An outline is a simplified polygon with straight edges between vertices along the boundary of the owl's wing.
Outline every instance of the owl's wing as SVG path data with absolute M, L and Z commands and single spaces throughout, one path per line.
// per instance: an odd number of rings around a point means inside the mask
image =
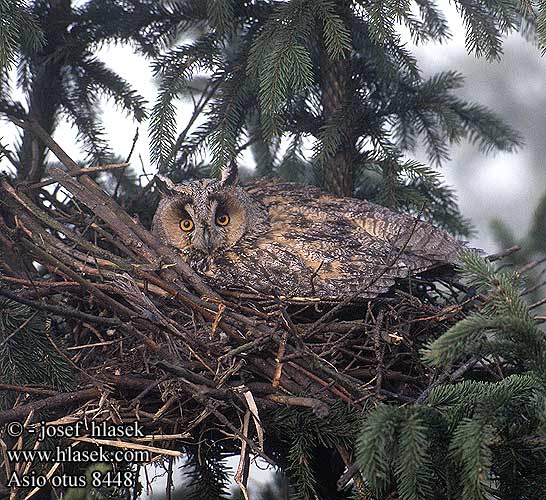
M 281 234 L 277 232 L 269 233 L 260 238 L 257 246 L 247 249 L 236 247 L 227 252 L 217 261 L 218 267 L 214 274 L 220 281 L 215 282 L 222 286 L 271 294 L 294 300 L 314 298 L 331 301 L 338 301 L 349 296 L 359 299 L 371 298 L 388 291 L 398 278 L 404 278 L 411 274 L 412 268 L 387 244 L 372 237 L 356 242 L 338 235 L 339 240 L 308 232 L 302 235 L 298 230 Z
M 256 200 L 267 208 L 269 219 L 269 230 L 253 240 L 252 245 L 235 248 L 224 256 L 231 264 L 232 281 L 240 283 L 252 283 L 255 288 L 262 291 L 273 290 L 284 296 L 317 297 L 334 300 L 346 297 L 371 298 L 387 291 L 399 279 L 444 264 L 454 262 L 462 244 L 447 233 L 417 219 L 362 200 L 336 198 L 322 193 L 316 188 L 288 183 L 274 183 L 261 181 L 249 186 L 248 191 Z
M 323 226 L 323 231 L 327 232 L 326 224 L 333 228 L 341 223 L 349 225 L 348 232 L 361 241 L 365 247 L 369 242 L 368 236 L 388 243 L 391 247 L 399 250 L 406 254 L 423 258 L 423 263 L 414 262 L 413 266 L 416 270 L 431 264 L 452 263 L 456 261 L 457 255 L 465 243 L 455 238 L 445 231 L 437 228 L 429 223 L 408 215 L 395 212 L 385 207 L 363 200 L 351 198 L 337 198 L 322 192 L 316 187 L 266 180 L 257 182 L 249 187 L 249 191 L 267 207 L 273 220 L 278 219 L 287 224 L 301 222 L 303 228 L 308 221 L 314 221 Z M 329 235 L 335 236 L 331 230 Z
M 437 228 L 429 223 L 407 215 L 394 212 L 386 208 L 359 199 L 355 204 L 350 215 L 351 223 L 362 229 L 369 235 L 386 242 L 401 253 L 401 257 L 405 258 L 414 270 L 426 268 L 436 264 L 454 263 L 460 250 L 464 244 L 445 231 Z

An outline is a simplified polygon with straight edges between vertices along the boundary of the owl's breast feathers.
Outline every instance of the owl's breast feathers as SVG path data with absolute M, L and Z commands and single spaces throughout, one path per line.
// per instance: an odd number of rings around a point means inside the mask
M 370 298 L 386 292 L 398 279 L 442 265 L 454 263 L 458 252 L 464 245 L 449 234 L 425 222 L 362 200 L 337 198 L 328 195 L 313 187 L 269 181 L 259 181 L 246 187 L 247 192 L 255 203 L 263 207 L 264 220 L 253 227 L 249 227 L 241 240 L 234 246 L 214 258 L 207 274 L 216 286 L 243 289 L 295 299 L 302 298 L 316 298 L 324 300 L 337 300 L 350 296 L 361 299 Z

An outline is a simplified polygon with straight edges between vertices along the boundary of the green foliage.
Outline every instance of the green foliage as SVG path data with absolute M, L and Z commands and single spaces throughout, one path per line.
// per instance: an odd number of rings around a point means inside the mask
M 277 411 L 264 417 L 267 427 L 286 443 L 286 467 L 285 471 L 293 490 L 290 496 L 290 500 L 309 500 L 317 497 L 317 477 L 315 469 L 318 458 L 318 450 L 322 447 L 329 449 L 334 449 L 338 446 L 342 446 L 348 449 L 352 448 L 360 421 L 359 413 L 341 404 L 337 403 L 330 408 L 330 412 L 326 417 L 318 418 L 312 411 L 289 408 Z
M 474 53 L 478 56 L 484 56 L 490 59 L 499 59 L 502 54 L 502 35 L 509 33 L 518 27 L 521 17 L 521 11 L 518 10 L 518 5 L 514 2 L 457 2 L 456 5 L 462 16 L 464 24 L 467 29 L 466 46 L 467 50 Z
M 17 79 L 13 82 L 4 71 L 0 69 L 0 114 L 26 119 L 29 114 L 39 118 L 40 124 L 51 134 L 62 116 L 76 126 L 79 140 L 91 163 L 104 163 L 111 155 L 100 117 L 99 96 L 105 96 L 121 109 L 130 114 L 139 122 L 146 117 L 145 101 L 127 82 L 93 55 L 97 47 L 106 42 L 132 42 L 139 34 L 139 25 L 129 25 L 119 21 L 127 7 L 125 3 L 114 0 L 106 2 L 84 2 L 77 6 L 61 2 L 48 3 L 37 0 L 26 2 L 16 2 L 1 0 L 0 8 L 0 68 L 16 65 Z M 20 163 L 18 175 L 22 179 L 27 178 L 31 163 L 29 144 L 29 139 L 24 137 L 17 151 Z M 150 23 L 151 19 L 142 17 L 149 2 L 136 2 L 133 6 L 133 17 L 141 16 L 140 25 Z M 43 148 L 37 159 L 40 165 L 37 171 L 40 175 L 45 171 Z M 22 92 L 25 98 L 20 101 L 12 96 L 15 90 Z
M 5 298 L 0 297 L 0 361 L 0 378 L 3 382 L 21 385 L 30 384 L 48 385 L 59 390 L 67 390 L 72 386 L 73 378 L 72 373 L 64 358 L 59 354 L 46 335 L 46 331 L 51 328 L 51 320 L 46 317 L 39 311 L 34 310 L 29 307 Z M 0 392 L 0 408 L 8 408 L 8 394 Z M 62 342 L 58 338 L 54 340 L 57 346 L 62 346 Z
M 176 480 L 177 473 L 173 477 L 174 485 L 169 497 L 175 500 L 226 500 L 233 499 L 228 488 L 232 474 L 226 466 L 225 461 L 226 455 L 220 445 L 204 442 L 200 447 L 189 447 L 184 457 L 186 461 L 179 467 L 182 471 L 182 482 Z M 158 498 L 163 499 L 168 496 L 161 491 Z
M 484 295 L 484 303 L 479 312 L 471 313 L 424 349 L 424 361 L 451 371 L 458 362 L 477 363 L 485 369 L 458 383 L 436 385 L 415 404 L 402 407 L 380 405 L 365 417 L 357 442 L 357 460 L 365 477 L 378 499 L 395 490 L 401 498 L 462 498 L 470 500 L 501 499 L 543 499 L 543 489 L 535 490 L 536 485 L 546 482 L 546 426 L 546 387 L 544 383 L 545 357 L 543 332 L 537 327 L 520 295 L 521 277 L 515 273 L 498 269 L 470 250 L 460 253 L 462 272 L 471 290 Z
M 545 479 L 543 440 L 546 436 L 540 426 L 544 416 L 545 393 L 543 383 L 533 375 L 514 375 L 496 383 L 468 381 L 453 385 L 442 385 L 432 391 L 423 406 L 397 407 L 381 405 L 366 418 L 357 442 L 358 462 L 364 476 L 379 499 L 395 488 L 401 498 L 418 499 L 445 498 L 446 492 L 451 491 L 455 498 L 476 499 L 488 499 L 487 492 L 514 489 L 510 479 L 519 470 L 517 487 L 526 488 L 527 474 L 519 468 L 530 454 L 543 462 L 534 472 Z M 526 445 L 536 434 L 540 436 L 535 445 Z M 494 497 L 503 499 L 524 498 L 501 495 Z M 536 481 L 536 475 L 529 480 Z
M 546 368 L 546 355 L 543 334 L 534 321 L 525 302 L 521 296 L 522 278 L 515 273 L 507 270 L 496 271 L 491 263 L 486 261 L 470 250 L 466 250 L 459 255 L 463 268 L 463 274 L 478 293 L 488 293 L 488 300 L 480 312 L 472 314 L 458 323 L 441 337 L 430 344 L 425 351 L 425 359 L 435 365 L 447 366 L 455 361 L 476 356 L 480 357 L 492 354 L 499 354 L 519 368 L 543 373 Z
M 19 47 L 22 45 L 26 51 L 36 51 L 44 44 L 43 34 L 36 19 L 30 10 L 27 2 L 19 0 L 0 0 L 0 76 L 11 69 L 16 62 L 16 55 Z
M 351 48 L 350 34 L 339 15 L 335 13 L 335 7 L 332 2 L 321 0 L 314 2 L 303 0 L 297 0 L 279 4 L 274 8 L 260 32 L 252 42 L 249 54 L 247 71 L 250 77 L 259 82 L 259 100 L 263 126 L 267 137 L 280 133 L 279 111 L 290 95 L 299 93 L 311 87 L 313 80 L 313 65 L 310 49 L 313 43 L 312 37 L 317 35 L 312 29 L 319 22 L 322 26 L 325 47 L 332 60 L 338 59 Z
M 400 431 L 400 436 L 398 444 L 398 449 L 399 457 L 395 473 L 400 485 L 399 490 L 400 498 L 409 500 L 410 499 L 426 498 L 430 493 L 432 489 L 431 484 L 431 462 L 427 451 L 428 441 L 426 437 L 426 426 L 419 414 L 415 412 L 408 412 L 410 413 L 402 424 Z
M 157 100 L 152 110 L 150 123 L 151 139 L 151 158 L 153 162 L 158 164 L 160 172 L 165 170 L 169 167 L 172 160 L 176 129 L 175 112 L 173 100 L 181 95 L 185 83 L 197 70 L 213 70 L 217 55 L 214 38 L 205 34 L 193 43 L 170 51 L 158 58 L 154 64 L 154 72 L 156 76 L 161 76 Z
M 491 228 L 500 248 L 506 249 L 516 245 L 520 246 L 521 250 L 513 254 L 509 258 L 512 263 L 518 265 L 531 262 L 535 259 L 543 259 L 546 255 L 546 193 L 541 196 L 534 212 L 531 226 L 526 235 L 520 238 L 516 237 L 511 229 L 498 217 L 491 222 Z M 524 17 L 531 25 L 536 26 L 536 36 L 543 55 L 546 51 L 546 0 L 527 0 L 520 3 Z M 531 289 L 542 282 L 541 270 L 537 268 L 530 273 L 528 282 Z M 531 301 L 540 299 L 537 288 L 529 294 Z
M 207 13 L 212 26 L 218 33 L 222 34 L 231 30 L 233 26 L 234 18 L 233 6 L 234 0 L 209 0 L 207 3 Z
M 468 419 L 462 421 L 457 427 L 453 434 L 451 446 L 451 456 L 460 468 L 461 487 L 463 498 L 474 499 L 486 499 L 486 490 L 484 482 L 485 477 L 485 473 L 491 466 L 492 455 L 491 451 L 487 445 L 493 434 L 493 429 L 484 421 L 477 419 Z
M 542 0 L 537 0 L 539 1 L 522 2 L 523 5 L 527 5 L 528 9 L 528 14 L 532 16 L 536 16 L 537 28 L 537 35 L 538 41 L 541 47 L 544 55 L 546 51 L 546 1 Z M 538 13 L 535 10 L 534 5 L 537 5 L 536 9 Z
M 351 151 L 350 170 L 354 179 L 354 194 L 409 212 L 424 211 L 426 217 L 456 234 L 469 235 L 470 227 L 458 211 L 453 193 L 441 183 L 435 171 L 406 158 L 422 143 L 435 167 L 448 159 L 450 145 L 467 139 L 486 152 L 495 149 L 511 151 L 520 143 L 520 137 L 483 106 L 461 100 L 455 94 L 464 82 L 460 74 L 449 71 L 424 80 L 413 55 L 405 48 L 398 32 L 399 24 L 405 25 L 416 41 L 445 41 L 449 36 L 447 22 L 436 5 L 428 0 L 397 2 L 367 2 L 292 0 L 283 3 L 266 0 L 247 2 L 231 0 L 203 2 L 204 8 L 190 10 L 185 1 L 171 4 L 184 28 L 208 33 L 196 36 L 193 42 L 175 46 L 161 52 L 155 66 L 159 80 L 159 94 L 152 112 L 151 157 L 163 173 L 176 172 L 210 153 L 213 174 L 237 157 L 247 146 L 259 151 L 258 175 L 279 175 L 295 181 L 312 182 L 325 186 L 326 173 L 338 151 Z M 501 35 L 518 27 L 523 15 L 512 1 L 476 6 L 474 2 L 455 2 L 468 27 L 469 51 L 491 58 L 499 56 Z M 176 99 L 199 94 L 190 126 L 179 135 L 175 121 Z M 156 23 L 168 23 L 167 18 L 157 11 Z M 278 154 L 279 144 L 286 146 L 287 155 Z M 313 158 L 306 158 L 309 146 L 314 150 Z M 207 86 L 193 85 L 208 77 Z M 338 110 L 326 112 L 326 102 Z
M 404 500 L 415 500 L 429 498 L 432 490 L 431 483 L 431 462 L 428 450 L 429 444 L 426 425 L 422 417 L 420 408 L 400 408 L 381 405 L 368 416 L 361 428 L 357 443 L 357 458 L 363 474 L 379 497 L 386 494 L 393 480 L 397 486 L 400 498 Z
M 188 450 L 187 462 L 184 466 L 187 490 L 184 500 L 226 500 L 230 498 L 228 486 L 229 482 L 228 470 L 224 461 L 226 456 L 218 443 L 210 443 L 204 442 L 197 448 Z
M 530 263 L 543 261 L 546 257 L 546 192 L 541 197 L 534 211 L 530 227 L 525 235 L 521 238 L 517 238 L 512 230 L 499 218 L 494 219 L 490 224 L 493 233 L 500 249 L 505 249 L 515 246 L 519 246 L 520 250 L 509 256 L 509 261 L 514 265 L 523 266 Z M 527 297 L 530 302 L 537 302 L 542 298 L 540 295 L 540 287 L 543 281 L 543 276 L 544 272 L 540 266 L 535 266 L 527 276 L 527 284 L 529 291 Z

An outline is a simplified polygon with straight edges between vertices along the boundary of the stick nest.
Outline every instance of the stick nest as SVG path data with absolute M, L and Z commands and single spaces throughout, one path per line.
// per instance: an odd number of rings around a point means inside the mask
M 387 295 L 364 303 L 353 296 L 336 305 L 303 300 L 296 304 L 265 297 L 211 290 L 177 255 L 128 214 L 48 138 L 43 137 L 67 168 L 50 168 L 49 174 L 58 187 L 53 195 L 41 186 L 34 189 L 16 187 L 6 178 L 0 179 L 0 295 L 4 296 L 0 312 L 14 301 L 47 318 L 44 329 L 49 343 L 69 367 L 75 382 L 68 391 L 36 384 L 4 384 L 0 386 L 11 398 L 12 408 L 0 412 L 0 424 L 19 419 L 28 425 L 46 416 L 49 421 L 66 422 L 85 419 L 118 423 L 139 421 L 148 434 L 156 436 L 153 445 L 164 450 L 181 450 L 184 443 L 198 443 L 204 435 L 221 437 L 234 452 L 243 447 L 273 463 L 283 437 L 275 428 L 267 429 L 267 417 L 280 408 L 300 407 L 320 418 L 328 418 L 332 408 L 342 405 L 359 411 L 379 401 L 403 403 L 421 400 L 446 374 L 437 373 L 422 362 L 419 350 L 462 318 L 467 310 L 479 306 L 478 299 L 470 296 L 456 278 L 441 273 L 413 278 L 400 284 Z M 68 197 L 62 204 L 58 195 L 60 188 Z M 248 415 L 255 424 L 248 426 Z

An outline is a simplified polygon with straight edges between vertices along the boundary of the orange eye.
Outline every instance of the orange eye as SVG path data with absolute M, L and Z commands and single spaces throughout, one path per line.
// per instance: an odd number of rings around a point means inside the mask
M 192 220 L 193 219 L 187 218 L 186 219 L 182 219 L 179 224 L 181 229 L 186 232 L 189 232 L 193 230 L 194 228 L 194 224 Z
M 217 225 L 221 226 L 225 226 L 229 224 L 230 220 L 229 215 L 225 214 L 223 214 L 216 217 L 216 221 Z

